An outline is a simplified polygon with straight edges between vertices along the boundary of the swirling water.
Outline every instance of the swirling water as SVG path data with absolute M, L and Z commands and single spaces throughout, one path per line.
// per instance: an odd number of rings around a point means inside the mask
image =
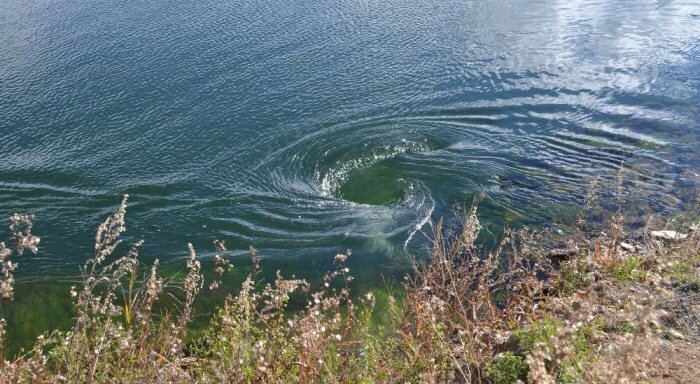
M 234 254 L 243 254 L 252 243 L 267 257 L 311 274 L 328 266 L 320 261 L 347 247 L 353 248 L 359 275 L 375 276 L 400 253 L 420 247 L 425 238 L 415 235 L 432 218 L 450 215 L 453 203 L 469 201 L 476 192 L 486 192 L 484 220 L 550 221 L 578 203 L 594 175 L 610 180 L 623 162 L 631 191 L 653 197 L 650 210 L 670 211 L 691 198 L 683 191 L 697 187 L 700 141 L 700 5 L 695 1 L 582 0 L 488 1 L 344 0 L 202 1 L 6 0 L 0 3 L 0 214 L 26 210 L 36 214 L 36 232 L 42 236 L 41 253 L 24 259 L 17 276 L 34 290 L 72 276 L 90 252 L 93 229 L 118 203 L 120 194 L 130 193 L 129 239 L 146 238 L 145 255 L 180 265 L 187 240 L 208 251 L 213 239 L 223 239 Z

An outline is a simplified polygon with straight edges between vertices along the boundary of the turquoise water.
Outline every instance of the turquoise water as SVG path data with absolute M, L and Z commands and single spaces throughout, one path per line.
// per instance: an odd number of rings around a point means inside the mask
M 667 213 L 689 201 L 697 187 L 700 143 L 700 5 L 695 1 L 414 1 L 164 1 L 33 1 L 3 0 L 0 4 L 0 217 L 16 211 L 36 213 L 35 232 L 42 237 L 40 254 L 19 259 L 17 308 L 49 308 L 55 291 L 67 296 L 67 286 L 79 276 L 78 267 L 91 253 L 95 226 L 117 206 L 121 193 L 131 194 L 127 240 L 145 239 L 144 259 L 160 258 L 166 268 L 179 269 L 186 254 L 185 244 L 192 240 L 204 259 L 211 257 L 213 239 L 223 239 L 239 264 L 250 244 L 260 249 L 271 269 L 281 267 L 312 278 L 330 266 L 328 258 L 349 247 L 354 250 L 351 267 L 367 285 L 405 264 L 407 254 L 422 249 L 431 218 L 452 217 L 453 203 L 469 203 L 474 193 L 485 192 L 482 217 L 495 228 L 524 222 L 562 227 L 595 175 L 612 184 L 619 166 L 624 162 L 628 202 L 636 196 L 650 197 L 644 211 Z

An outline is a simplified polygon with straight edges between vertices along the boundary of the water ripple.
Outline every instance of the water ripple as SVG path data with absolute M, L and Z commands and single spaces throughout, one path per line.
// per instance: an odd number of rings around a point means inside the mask
M 90 251 L 91 231 L 125 192 L 133 195 L 128 236 L 149 239 L 144 253 L 179 262 L 185 241 L 200 239 L 205 248 L 213 238 L 224 238 L 238 254 L 253 243 L 274 258 L 321 257 L 346 247 L 365 249 L 367 260 L 389 260 L 383 256 L 423 244 L 419 233 L 434 217 L 451 216 L 453 203 L 467 203 L 475 193 L 485 192 L 485 220 L 553 221 L 578 204 L 593 176 L 612 184 L 622 163 L 631 193 L 651 195 L 650 211 L 670 211 L 687 202 L 698 182 L 700 115 L 700 50 L 697 2 L 516 0 L 427 2 L 421 1 L 354 2 L 273 1 L 201 2 L 80 0 L 69 2 L 7 0 L 0 7 L 0 216 L 16 210 L 35 211 L 44 241 L 34 271 L 51 274 L 62 268 L 70 269 Z

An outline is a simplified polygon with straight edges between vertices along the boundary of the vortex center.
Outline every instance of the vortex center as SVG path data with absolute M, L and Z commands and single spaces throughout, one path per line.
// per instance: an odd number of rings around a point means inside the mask
M 404 181 L 397 179 L 396 170 L 389 167 L 387 163 L 381 163 L 363 169 L 350 175 L 340 188 L 339 193 L 340 197 L 346 200 L 361 204 L 375 205 L 380 206 L 389 205 L 401 201 L 404 197 Z

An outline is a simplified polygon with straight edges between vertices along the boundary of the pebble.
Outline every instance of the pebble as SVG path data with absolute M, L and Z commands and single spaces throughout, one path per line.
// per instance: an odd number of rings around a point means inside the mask
M 621 244 L 620 242 L 620 247 L 621 247 L 625 250 L 631 252 L 635 251 L 635 246 L 631 244 L 623 242 Z
M 686 238 L 688 234 L 683 234 L 675 231 L 667 230 L 662 230 L 658 231 L 651 231 L 650 234 L 653 238 L 655 238 L 667 240 L 681 240 Z
M 672 337 L 676 339 L 683 340 L 685 339 L 685 336 L 679 332 L 675 330 L 671 329 L 670 331 L 669 329 L 669 333 Z

